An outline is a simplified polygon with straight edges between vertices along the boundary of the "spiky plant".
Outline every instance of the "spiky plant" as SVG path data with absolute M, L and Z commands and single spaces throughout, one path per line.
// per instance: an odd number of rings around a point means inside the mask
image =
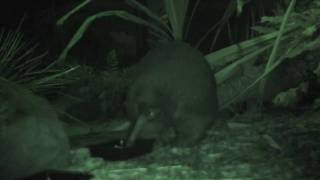
M 34 91 L 41 91 L 51 89 L 55 87 L 65 84 L 68 80 L 62 76 L 66 74 L 77 68 L 78 67 L 64 68 L 65 69 L 60 68 L 58 69 L 54 67 L 54 63 L 48 65 L 47 66 L 43 60 L 47 53 L 45 52 L 41 54 L 37 55 L 36 52 L 37 44 L 33 44 L 27 41 L 24 37 L 23 33 L 18 28 L 14 30 L 8 30 L 2 29 L 0 33 L 0 77 L 11 80 L 24 85 L 28 88 Z
M 152 31 L 153 35 L 157 37 L 161 40 L 170 40 L 177 39 L 182 40 L 185 32 L 185 24 L 186 14 L 189 2 L 189 0 L 165 0 L 163 1 L 166 12 L 169 20 L 169 24 L 165 23 L 158 15 L 154 13 L 142 4 L 134 0 L 125 0 L 128 4 L 142 12 L 147 15 L 150 19 L 148 20 L 130 13 L 126 11 L 121 10 L 103 11 L 90 16 L 86 18 L 86 19 L 78 29 L 69 42 L 66 47 L 63 51 L 58 59 L 59 63 L 62 63 L 65 59 L 69 51 L 76 45 L 88 28 L 95 20 L 106 17 L 115 16 L 123 19 L 129 21 L 148 27 Z M 58 20 L 57 25 L 62 25 L 67 19 L 86 5 L 91 2 L 91 0 L 87 0 L 80 4 L 64 16 Z

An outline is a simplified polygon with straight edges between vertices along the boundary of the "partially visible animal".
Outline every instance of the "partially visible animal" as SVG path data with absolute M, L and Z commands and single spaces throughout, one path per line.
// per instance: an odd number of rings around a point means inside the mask
M 5 180 L 10 180 L 25 177 L 44 170 L 58 170 L 67 167 L 69 162 L 69 154 L 70 148 L 68 138 L 64 130 L 62 123 L 59 121 L 55 112 L 46 100 L 34 94 L 30 91 L 14 83 L 0 77 L 0 179 Z
M 144 138 L 153 137 L 160 141 L 178 146 L 191 146 L 196 144 L 204 137 L 206 130 L 215 122 L 218 109 L 218 103 L 216 82 L 213 73 L 202 54 L 197 50 L 193 48 L 186 43 L 179 41 L 175 41 L 162 44 L 156 48 L 149 51 L 142 59 L 137 66 L 137 75 L 132 85 L 128 91 L 126 105 L 128 114 L 133 123 L 128 135 L 126 145 L 131 146 L 137 138 L 143 137 Z M 171 135 L 167 131 L 172 131 Z

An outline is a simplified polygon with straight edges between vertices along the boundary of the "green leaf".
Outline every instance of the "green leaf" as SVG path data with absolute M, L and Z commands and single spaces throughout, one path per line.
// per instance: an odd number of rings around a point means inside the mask
M 280 29 L 276 39 L 274 45 L 267 63 L 265 69 L 265 73 L 263 74 L 266 74 L 266 72 L 269 72 L 274 69 L 271 69 L 270 71 L 271 66 L 276 63 L 277 59 L 277 54 L 281 40 L 282 37 L 285 32 L 285 28 L 290 14 L 293 10 L 296 0 L 291 0 L 291 2 L 286 12 L 280 27 Z M 260 85 L 260 103 L 262 102 L 264 97 L 263 96 L 264 94 L 266 81 L 264 80 L 263 79 Z
M 144 13 L 157 23 L 163 28 L 172 34 L 172 30 L 168 27 L 168 25 L 163 22 L 159 16 L 154 13 L 142 4 L 137 1 L 133 0 L 126 0 L 127 3 L 133 7 L 143 12 Z
M 58 58 L 57 63 L 62 63 L 66 57 L 69 51 L 76 45 L 78 41 L 80 41 L 82 37 L 90 25 L 96 20 L 100 18 L 111 16 L 115 16 L 123 19 L 129 21 L 146 26 L 150 28 L 156 32 L 164 39 L 169 40 L 171 39 L 169 35 L 162 29 L 155 25 L 137 16 L 131 14 L 125 11 L 117 10 L 113 11 L 104 11 L 93 15 L 86 18 L 86 19 L 78 29 L 69 42 L 66 47 Z
M 65 15 L 58 20 L 56 24 L 58 25 L 62 25 L 70 16 L 74 14 L 85 6 L 91 2 L 91 0 L 85 0 L 84 2 L 80 3 L 80 4 L 70 11 Z
M 237 44 L 232 45 L 217 51 L 211 53 L 206 55 L 205 57 L 212 68 L 216 66 L 220 66 L 222 64 L 227 64 L 231 63 L 240 57 L 242 57 L 246 55 L 256 51 L 270 44 L 270 43 L 276 36 L 278 32 L 274 32 L 264 35 L 262 35 L 258 37 L 248 40 L 242 42 Z
M 172 30 L 173 30 L 173 34 L 176 40 L 177 39 L 182 40 L 184 32 L 184 28 L 186 16 L 187 11 L 189 3 L 189 0 L 164 0 L 166 12 L 168 15 Z

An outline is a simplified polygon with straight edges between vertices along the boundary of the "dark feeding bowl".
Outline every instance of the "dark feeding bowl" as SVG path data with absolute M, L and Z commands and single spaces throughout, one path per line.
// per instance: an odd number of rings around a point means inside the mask
M 111 141 L 113 142 L 103 144 L 88 146 L 89 149 L 92 157 L 100 157 L 106 160 L 113 161 L 126 160 L 144 155 L 149 153 L 152 152 L 154 143 L 156 141 L 153 139 L 136 139 L 135 144 L 129 147 L 125 147 L 122 138 L 121 140 Z
M 76 172 L 63 171 L 55 170 L 46 170 L 35 174 L 28 177 L 17 179 L 20 180 L 90 180 L 93 176 L 89 174 Z

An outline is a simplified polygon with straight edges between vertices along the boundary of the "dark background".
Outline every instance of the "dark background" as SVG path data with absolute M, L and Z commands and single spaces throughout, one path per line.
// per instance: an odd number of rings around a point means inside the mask
M 95 0 L 71 17 L 63 26 L 59 27 L 55 25 L 56 21 L 80 2 L 77 0 L 53 0 L 39 1 L 31 0 L 27 1 L 15 0 L 10 0 L 4 6 L 4 2 L 0 8 L 0 27 L 8 30 L 17 28 L 19 23 L 23 19 L 21 30 L 28 41 L 40 44 L 38 51 L 49 51 L 48 59 L 54 59 L 59 55 L 76 30 L 88 16 L 101 11 L 110 10 L 126 10 L 140 16 L 144 15 L 130 7 L 122 0 Z M 80 63 L 93 64 L 100 68 L 104 61 L 106 56 L 112 49 L 116 49 L 124 65 L 129 65 L 137 61 L 149 49 L 146 40 L 149 35 L 144 27 L 113 17 L 98 20 L 89 28 L 83 38 L 71 52 L 70 57 Z M 193 45 L 202 37 L 204 33 L 220 19 L 225 11 L 229 1 L 222 1 L 202 0 L 192 20 L 190 31 L 186 40 Z M 200 49 L 205 54 L 223 47 L 234 42 L 242 40 L 240 34 L 238 39 L 229 39 L 228 31 L 224 30 L 219 36 L 218 42 L 214 48 L 210 51 L 210 44 L 213 38 L 214 32 L 201 44 Z M 259 9 L 254 4 L 245 7 L 244 13 L 239 17 L 234 17 L 229 22 L 244 29 L 246 28 L 243 23 L 251 11 L 245 11 L 251 8 Z M 110 32 L 123 32 L 130 36 L 131 42 L 119 42 L 110 36 Z M 191 0 L 190 4 L 190 8 L 194 8 L 195 0 Z M 156 7 L 156 11 L 160 9 Z M 238 28 L 237 32 L 241 32 Z

